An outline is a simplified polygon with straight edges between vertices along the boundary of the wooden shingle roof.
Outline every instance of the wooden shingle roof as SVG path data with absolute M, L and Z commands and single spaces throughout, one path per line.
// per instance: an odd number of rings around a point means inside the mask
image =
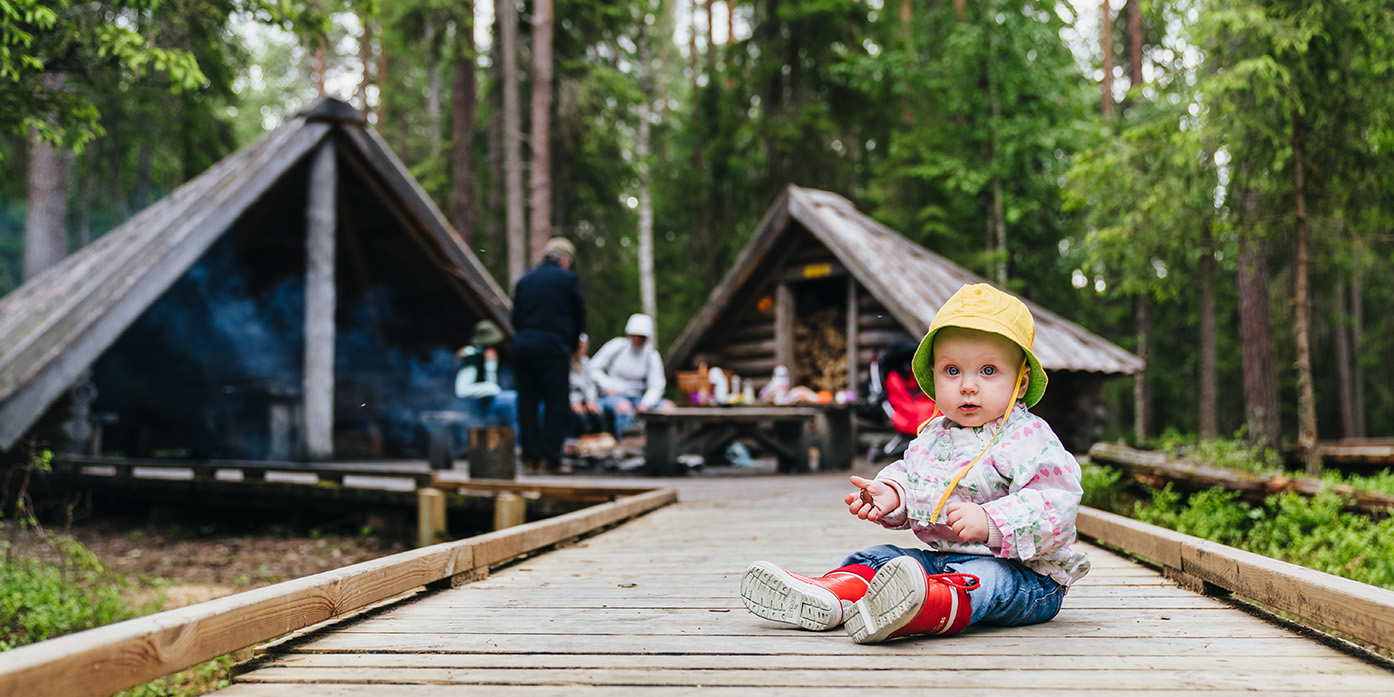
M 962 285 L 988 281 L 904 237 L 856 209 L 845 197 L 829 192 L 789 185 L 774 203 L 724 279 L 714 289 L 704 307 L 675 342 L 666 360 L 669 371 L 683 367 L 741 289 L 752 283 L 777 256 L 793 223 L 798 223 L 824 245 L 842 262 L 868 292 L 876 298 L 912 336 L 922 336 L 940 306 Z M 1112 374 L 1135 374 L 1143 369 L 1142 359 L 1029 300 L 1024 300 L 1033 314 L 1036 324 L 1035 352 L 1046 371 L 1076 371 Z
M 401 162 L 349 104 L 324 97 L 272 132 L 224 159 L 118 227 L 27 282 L 0 301 L 0 451 L 8 450 L 122 333 L 201 257 L 233 224 L 322 143 L 332 142 L 350 170 L 367 179 L 414 239 L 427 252 L 465 303 L 510 332 L 508 298 Z

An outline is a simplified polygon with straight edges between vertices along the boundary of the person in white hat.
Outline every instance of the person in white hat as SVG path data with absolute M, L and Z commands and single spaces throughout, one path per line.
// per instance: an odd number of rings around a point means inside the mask
M 630 316 L 625 327 L 625 336 L 613 338 L 600 348 L 590 362 L 591 375 L 602 396 L 600 402 L 608 418 L 613 420 L 615 436 L 619 437 L 629 428 L 636 413 L 675 408 L 673 403 L 662 398 L 666 382 L 661 358 L 653 340 L 655 332 L 653 319 L 645 314 L 637 313 Z

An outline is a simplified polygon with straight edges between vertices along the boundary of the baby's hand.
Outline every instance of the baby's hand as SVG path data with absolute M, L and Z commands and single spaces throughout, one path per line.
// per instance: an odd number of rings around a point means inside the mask
M 898 494 L 894 488 L 883 482 L 853 476 L 849 479 L 853 485 L 858 487 L 858 491 L 850 493 L 844 498 L 851 514 L 864 520 L 875 521 L 885 514 L 898 508 L 900 503 Z
M 988 523 L 988 515 L 981 505 L 974 503 L 962 501 L 955 501 L 946 506 L 946 522 L 954 531 L 961 541 L 968 542 L 986 542 L 989 536 Z

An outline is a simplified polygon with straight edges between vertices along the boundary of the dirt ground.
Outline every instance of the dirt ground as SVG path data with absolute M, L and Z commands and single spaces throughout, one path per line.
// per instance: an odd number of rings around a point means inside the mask
M 68 532 L 114 571 L 135 581 L 129 600 L 140 607 L 163 594 L 163 609 L 170 609 L 362 562 L 405 550 L 404 544 L 371 536 L 325 535 L 279 529 L 227 532 L 205 530 L 193 532 L 176 527 L 134 526 L 108 521 L 76 526 Z M 29 534 L 16 541 L 16 551 L 30 556 L 51 557 L 55 554 L 48 544 Z

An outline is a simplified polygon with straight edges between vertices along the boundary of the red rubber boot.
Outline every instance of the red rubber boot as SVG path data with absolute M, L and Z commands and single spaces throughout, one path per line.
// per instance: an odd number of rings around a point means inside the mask
M 741 582 L 741 596 L 749 611 L 760 617 L 817 631 L 827 630 L 842 624 L 846 612 L 854 602 L 866 595 L 869 581 L 876 572 L 867 565 L 855 565 L 836 569 L 819 578 L 811 578 L 792 573 L 766 561 L 757 561 L 748 568 Z
M 873 578 L 866 595 L 847 612 L 845 629 L 855 643 L 877 643 L 904 636 L 919 635 L 948 635 L 957 633 L 966 628 L 971 617 L 971 604 L 968 592 L 979 584 L 977 576 L 960 573 L 928 575 L 918 561 L 908 557 L 897 557 L 882 567 Z

